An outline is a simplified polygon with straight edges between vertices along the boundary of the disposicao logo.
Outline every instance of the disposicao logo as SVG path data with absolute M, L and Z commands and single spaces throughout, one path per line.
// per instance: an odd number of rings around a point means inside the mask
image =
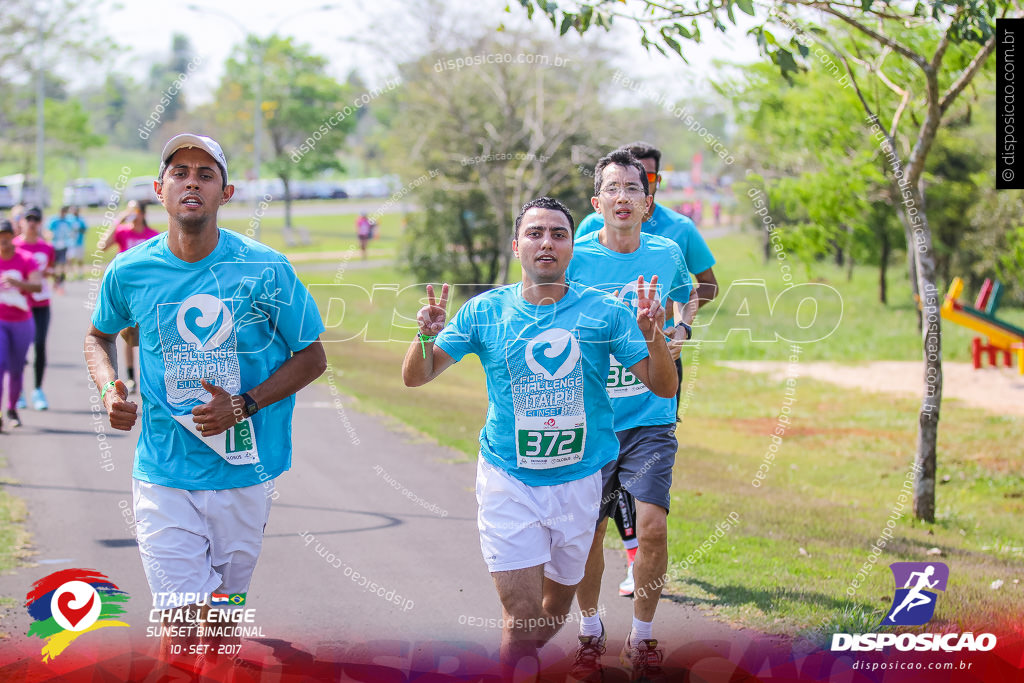
M 949 575 L 948 566 L 943 563 L 898 562 L 889 565 L 894 577 L 896 588 L 892 606 L 882 623 L 886 625 L 922 625 L 928 622 L 934 614 L 937 598 L 937 591 L 945 591 Z
M 41 651 L 43 661 L 52 660 L 64 651 L 75 639 L 88 632 L 111 626 L 128 627 L 127 623 L 112 618 L 125 612 L 125 604 L 129 598 L 128 594 L 122 591 L 103 574 L 95 570 L 73 568 L 53 573 L 35 582 L 26 597 L 26 606 L 29 614 L 34 620 L 28 631 L 28 636 L 35 636 L 46 641 Z
M 926 624 L 934 615 L 938 595 L 937 591 L 946 591 L 949 575 L 949 567 L 942 562 L 897 562 L 890 565 L 896 587 L 891 608 L 879 626 L 914 626 Z M 893 645 L 899 651 L 988 651 L 995 647 L 997 640 L 995 634 L 966 632 L 962 633 L 923 633 L 917 634 L 877 633 L 855 634 L 837 633 L 832 636 L 831 651 L 878 651 Z

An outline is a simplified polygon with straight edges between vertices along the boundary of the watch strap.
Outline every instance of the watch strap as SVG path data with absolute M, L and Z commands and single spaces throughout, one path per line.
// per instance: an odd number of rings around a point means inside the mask
M 258 412 L 259 407 L 255 400 L 246 392 L 239 395 L 243 399 L 246 415 L 251 416 Z

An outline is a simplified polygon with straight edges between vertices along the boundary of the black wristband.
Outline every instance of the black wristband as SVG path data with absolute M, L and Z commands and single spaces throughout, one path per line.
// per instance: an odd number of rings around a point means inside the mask
M 250 417 L 259 411 L 259 406 L 251 396 L 247 393 L 243 393 L 239 395 L 243 400 L 244 404 L 244 410 L 247 417 Z
M 676 323 L 676 327 L 681 327 L 685 329 L 687 335 L 685 340 L 690 340 L 692 337 L 692 327 L 684 322 L 680 321 L 680 322 Z

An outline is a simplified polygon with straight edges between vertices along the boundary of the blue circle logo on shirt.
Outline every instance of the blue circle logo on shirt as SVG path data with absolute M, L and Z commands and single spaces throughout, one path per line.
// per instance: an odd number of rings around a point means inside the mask
M 182 339 L 195 345 L 199 351 L 209 351 L 219 347 L 230 337 L 233 323 L 231 312 L 221 300 L 209 294 L 196 294 L 185 300 L 178 309 L 176 320 L 178 331 Z
M 529 368 L 533 373 L 541 375 L 547 380 L 551 381 L 563 378 L 573 371 L 579 361 L 581 354 L 578 341 L 572 333 L 564 329 L 558 328 L 549 328 L 540 334 L 528 343 L 525 352 L 526 362 Z M 536 353 L 538 345 L 542 350 L 539 359 Z

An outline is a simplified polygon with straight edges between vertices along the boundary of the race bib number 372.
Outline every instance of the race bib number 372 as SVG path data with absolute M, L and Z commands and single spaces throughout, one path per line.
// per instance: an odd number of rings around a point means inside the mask
M 516 426 L 517 463 L 519 467 L 531 469 L 546 469 L 565 466 L 580 462 L 583 456 L 586 437 L 586 423 L 584 417 L 562 417 L 553 417 L 517 418 Z

